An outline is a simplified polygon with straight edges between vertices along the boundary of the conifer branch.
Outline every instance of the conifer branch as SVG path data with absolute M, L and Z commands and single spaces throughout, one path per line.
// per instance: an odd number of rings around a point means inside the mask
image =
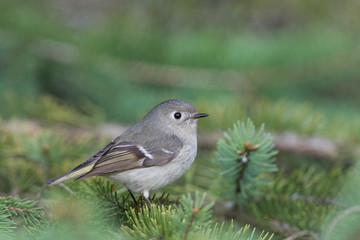
M 41 219 L 43 218 L 41 213 L 42 209 L 38 207 L 35 206 L 37 202 L 31 200 L 25 199 L 20 199 L 20 198 L 16 196 L 14 197 L 0 197 L 0 203 L 8 213 L 11 219 L 15 218 L 16 216 L 20 216 L 24 220 L 26 224 L 37 219 Z
M 192 226 L 196 215 L 198 214 L 199 210 L 199 209 L 194 207 L 192 210 L 192 214 L 188 225 L 187 225 L 184 237 L 184 240 L 186 240 L 188 236 L 188 234 Z
M 248 165 L 248 162 L 247 161 L 243 161 L 243 160 L 239 158 L 238 161 L 242 163 L 242 167 L 240 171 L 239 176 L 236 181 L 236 193 L 239 194 L 241 193 L 241 182 L 244 176 L 245 171 Z M 248 153 L 247 155 L 249 155 Z
M 245 205 L 243 209 L 256 219 L 257 222 L 263 222 L 262 227 L 277 228 L 275 231 L 283 234 L 294 234 L 299 231 L 307 231 L 316 239 L 314 234 L 319 231 L 324 220 L 331 212 L 335 203 L 334 199 L 337 193 L 342 186 L 343 178 L 343 174 L 340 169 L 322 170 L 313 166 L 313 167 L 305 167 L 296 169 L 289 175 L 282 171 L 275 176 L 270 186 L 262 188 L 263 196 L 252 199 L 251 203 Z
M 0 238 L 3 239 L 10 240 L 14 240 L 15 238 L 14 229 L 15 231 L 15 222 L 11 220 L 11 214 L 9 214 L 7 209 L 3 206 L 0 205 Z
M 226 132 L 224 140 L 219 140 L 217 150 L 215 153 L 214 164 L 217 168 L 213 170 L 221 173 L 220 179 L 217 181 L 219 194 L 218 194 L 234 201 L 238 203 L 249 198 L 249 197 L 261 194 L 259 187 L 270 183 L 268 180 L 264 180 L 266 174 L 277 171 L 277 167 L 274 163 L 277 151 L 273 150 L 273 144 L 271 135 L 267 133 L 263 133 L 264 129 L 263 125 L 259 130 L 256 130 L 254 124 L 249 120 L 245 123 L 237 122 L 234 127 Z
M 6 209 L 10 211 L 20 211 L 24 213 L 27 213 L 27 210 L 22 208 L 15 207 L 9 206 L 5 206 Z
M 241 192 L 241 182 L 244 176 L 245 171 L 248 165 L 249 157 L 251 152 L 253 151 L 257 151 L 259 147 L 259 145 L 252 146 L 250 142 L 248 140 L 244 145 L 244 149 L 246 150 L 238 150 L 237 152 L 239 156 L 246 154 L 243 157 L 238 159 L 238 162 L 242 164 L 242 167 L 239 173 L 239 176 L 236 182 L 236 190 L 237 194 L 240 194 Z
M 278 132 L 272 131 L 271 134 L 273 138 L 276 148 L 282 151 L 288 151 L 298 153 L 304 155 L 317 157 L 332 161 L 337 159 L 343 151 L 343 146 L 340 145 L 332 139 L 322 137 L 306 136 L 300 135 L 294 132 Z M 57 126 L 52 127 L 51 130 L 56 132 L 60 130 L 68 136 L 72 136 L 76 134 L 84 134 L 95 133 L 98 137 L 113 138 L 118 136 L 118 135 L 126 130 L 126 126 L 106 123 L 105 124 L 101 124 L 90 129 L 86 128 L 76 128 L 68 126 L 61 126 L 61 129 Z M 14 128 L 13 121 L 9 122 L 5 121 L 1 124 L 3 128 L 8 130 L 15 135 L 20 134 L 22 129 L 30 129 L 33 131 L 40 131 L 43 126 L 39 122 L 27 120 L 16 120 L 16 124 L 22 126 L 19 128 Z M 216 143 L 222 136 L 222 132 L 218 131 L 211 132 L 200 132 L 198 138 L 200 148 L 213 149 Z M 26 155 L 18 154 L 14 154 L 13 157 L 22 157 L 26 158 Z M 360 146 L 355 146 L 355 152 L 360 150 Z

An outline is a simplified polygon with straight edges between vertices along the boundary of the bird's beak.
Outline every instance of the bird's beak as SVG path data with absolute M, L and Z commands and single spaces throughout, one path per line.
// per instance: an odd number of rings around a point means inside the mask
M 197 113 L 195 114 L 190 118 L 195 119 L 206 117 L 210 115 L 209 114 L 203 113 Z

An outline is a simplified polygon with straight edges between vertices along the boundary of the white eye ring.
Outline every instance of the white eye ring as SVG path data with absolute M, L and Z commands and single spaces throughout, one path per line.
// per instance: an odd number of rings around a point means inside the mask
M 174 116 L 174 118 L 178 120 L 181 119 L 182 115 L 180 112 L 175 112 L 173 116 Z

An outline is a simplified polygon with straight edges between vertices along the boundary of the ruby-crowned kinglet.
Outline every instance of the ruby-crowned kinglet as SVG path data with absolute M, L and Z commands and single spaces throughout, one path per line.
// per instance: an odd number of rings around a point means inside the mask
M 108 144 L 89 159 L 75 168 L 71 171 L 47 182 L 48 185 L 56 184 L 69 179 L 76 178 L 76 180 L 84 179 L 93 176 L 106 176 L 115 181 L 124 184 L 129 191 L 137 192 L 141 192 L 150 205 L 149 192 L 163 187 L 173 182 L 182 176 L 189 168 L 192 164 L 197 154 L 197 122 L 199 118 L 208 116 L 208 114 L 198 113 L 193 105 L 181 100 L 168 100 L 157 105 L 150 111 L 137 123 L 128 129 L 121 135 Z

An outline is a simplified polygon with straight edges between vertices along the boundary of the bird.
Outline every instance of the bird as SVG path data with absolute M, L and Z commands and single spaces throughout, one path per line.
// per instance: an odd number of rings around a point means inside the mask
M 193 105 L 185 101 L 176 99 L 172 99 L 162 102 L 154 107 L 139 121 L 109 143 L 87 160 L 79 165 L 69 172 L 48 181 L 47 186 L 61 183 L 66 180 L 73 179 L 80 180 L 95 176 L 105 176 L 109 178 L 113 181 L 124 185 L 128 190 L 136 204 L 137 204 L 132 192 L 141 193 L 149 205 L 151 205 L 149 198 L 150 192 L 164 187 L 172 183 L 181 177 L 191 166 L 197 154 L 197 135 L 198 119 L 209 116 L 209 114 L 203 113 L 198 113 Z

